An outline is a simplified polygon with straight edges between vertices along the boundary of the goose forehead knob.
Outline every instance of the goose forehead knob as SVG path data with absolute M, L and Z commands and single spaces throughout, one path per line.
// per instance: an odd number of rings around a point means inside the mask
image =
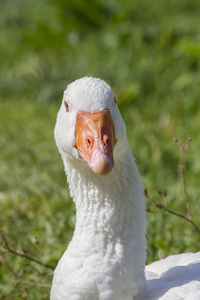
M 115 100 L 114 101 L 115 96 L 110 86 L 104 81 L 100 79 L 96 78 L 89 77 L 85 77 L 75 81 L 68 85 L 68 86 L 64 93 L 64 99 L 71 107 L 71 105 L 75 108 L 79 110 L 83 110 L 92 112 L 106 108 L 111 108 Z

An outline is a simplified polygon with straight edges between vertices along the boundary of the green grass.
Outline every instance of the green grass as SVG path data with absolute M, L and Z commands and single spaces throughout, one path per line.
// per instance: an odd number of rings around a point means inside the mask
M 127 126 L 127 133 L 130 144 L 138 163 L 144 185 L 153 199 L 166 205 L 173 210 L 187 216 L 186 200 L 178 166 L 180 159 L 180 149 L 173 141 L 174 137 L 185 143 L 188 137 L 193 138 L 186 155 L 185 181 L 191 204 L 193 219 L 199 226 L 200 170 L 199 156 L 200 108 L 199 96 L 200 92 L 200 67 L 199 2 L 194 0 L 142 1 L 91 1 L 92 13 L 88 13 L 87 7 L 79 0 L 74 1 L 52 0 L 34 1 L 2 1 L 0 13 L 1 38 L 0 49 L 1 54 L 0 67 L 0 208 L 1 213 L 0 227 L 12 249 L 25 253 L 47 264 L 56 265 L 71 238 L 75 220 L 75 212 L 73 203 L 69 196 L 66 180 L 61 159 L 54 142 L 53 131 L 57 112 L 59 108 L 63 91 L 69 82 L 86 75 L 100 77 L 109 83 L 117 97 L 117 102 Z M 147 213 L 148 224 L 147 231 L 147 263 L 171 254 L 200 250 L 200 236 L 189 223 L 168 213 L 159 211 L 147 198 L 147 207 L 151 208 L 152 213 Z M 7 299 L 49 299 L 49 287 L 40 285 L 51 285 L 52 270 L 9 253 L 0 253 L 0 298 Z M 158 194 L 157 191 L 167 189 L 167 197 Z M 5 242 L 1 241 L 0 247 L 5 249 Z

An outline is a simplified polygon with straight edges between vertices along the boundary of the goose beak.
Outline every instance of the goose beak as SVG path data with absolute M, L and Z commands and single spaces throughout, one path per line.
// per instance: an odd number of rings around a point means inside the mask
M 76 121 L 75 130 L 75 138 L 74 147 L 77 148 L 79 156 L 85 160 L 94 173 L 101 175 L 105 175 L 111 172 L 114 166 L 113 149 L 117 141 L 115 135 L 113 122 L 110 111 L 108 109 L 104 109 L 104 110 L 92 113 L 81 111 L 78 112 Z

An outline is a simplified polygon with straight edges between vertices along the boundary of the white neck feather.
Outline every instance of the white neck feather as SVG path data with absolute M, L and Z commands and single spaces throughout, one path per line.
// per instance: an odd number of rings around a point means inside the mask
M 67 176 L 71 195 L 73 197 L 76 207 L 76 224 L 74 234 L 71 242 L 64 255 L 71 258 L 76 256 L 76 262 L 82 260 L 82 264 L 87 259 L 93 273 L 95 268 L 105 277 L 109 275 L 111 279 L 108 285 L 112 288 L 112 284 L 118 284 L 119 286 L 114 288 L 113 297 L 107 299 L 119 299 L 123 296 L 123 300 L 131 299 L 143 290 L 145 291 L 144 267 L 145 265 L 145 230 L 146 226 L 145 209 L 143 190 L 138 170 L 127 142 L 127 144 L 124 150 L 125 155 L 121 153 L 111 174 L 104 176 L 97 175 L 92 172 L 85 163 L 79 161 L 73 160 L 64 161 Z M 96 277 L 96 284 L 101 292 L 100 283 Z M 125 297 L 124 290 L 127 290 L 127 297 Z M 119 293 L 123 290 L 123 294 Z M 89 264 L 86 268 L 89 269 Z

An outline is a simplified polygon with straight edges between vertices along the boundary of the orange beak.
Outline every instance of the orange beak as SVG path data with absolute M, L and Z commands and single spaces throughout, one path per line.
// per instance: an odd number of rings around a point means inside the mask
M 110 111 L 108 109 L 104 109 L 104 110 L 92 113 L 81 111 L 78 112 L 76 121 L 75 130 L 75 138 L 74 147 L 77 148 L 79 156 L 85 160 L 94 173 L 102 175 L 109 174 L 114 166 L 113 151 L 114 146 L 117 141 L 115 135 L 113 122 Z

